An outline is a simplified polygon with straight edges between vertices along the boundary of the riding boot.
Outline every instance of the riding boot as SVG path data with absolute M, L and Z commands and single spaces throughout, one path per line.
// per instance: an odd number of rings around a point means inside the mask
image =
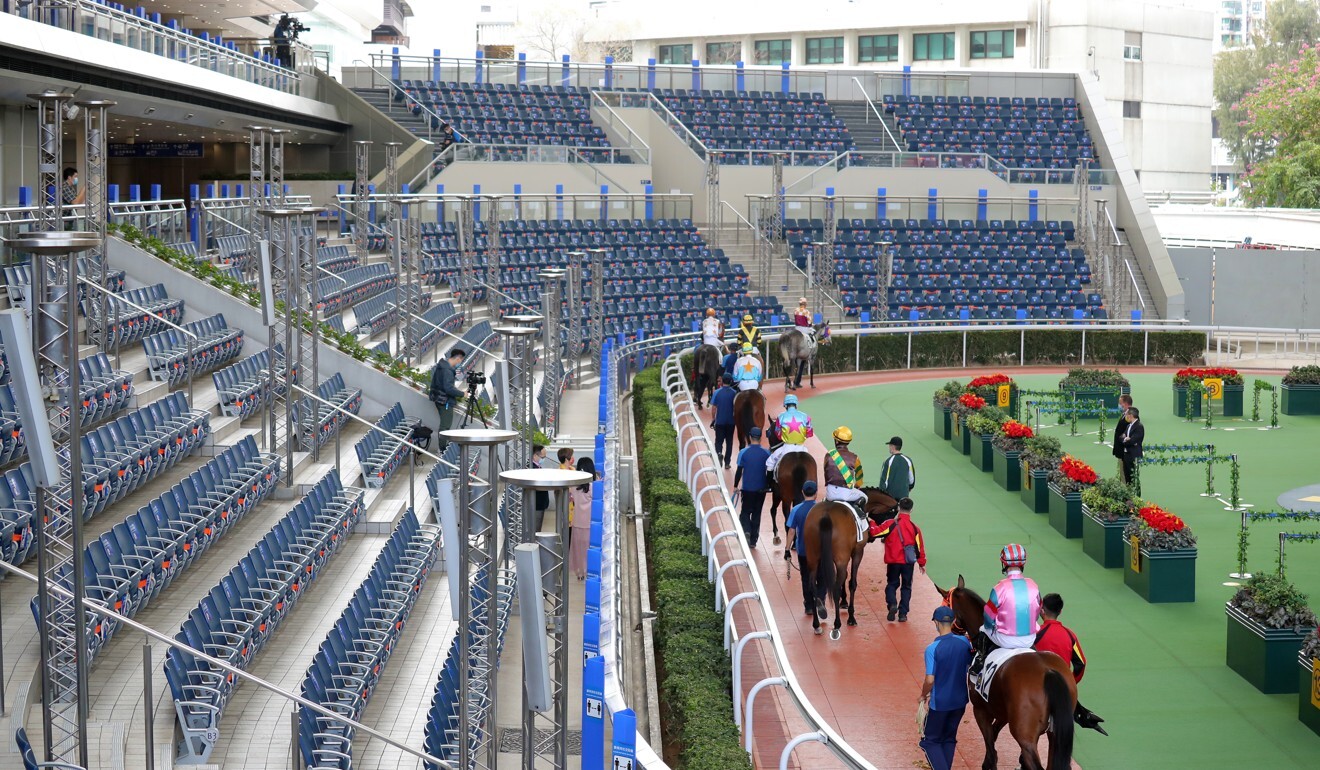
M 1107 736 L 1108 734 L 1101 725 L 1105 720 L 1085 707 L 1078 701 L 1075 707 L 1074 714 L 1074 719 L 1075 723 L 1084 728 L 1093 729 Z
M 975 649 L 975 653 L 971 664 L 969 668 L 969 676 L 975 679 L 979 679 L 985 664 L 986 658 L 990 649 L 990 641 L 988 636 L 984 632 L 980 632 L 976 637 L 973 643 Z

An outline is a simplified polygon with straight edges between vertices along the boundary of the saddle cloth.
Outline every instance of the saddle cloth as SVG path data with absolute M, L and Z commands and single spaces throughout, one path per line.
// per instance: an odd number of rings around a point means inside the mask
M 979 679 L 972 679 L 971 684 L 984 701 L 989 702 L 991 686 L 994 676 L 1004 663 L 1017 655 L 1034 652 L 1031 648 L 1010 649 L 1006 648 L 999 648 L 988 654 Z

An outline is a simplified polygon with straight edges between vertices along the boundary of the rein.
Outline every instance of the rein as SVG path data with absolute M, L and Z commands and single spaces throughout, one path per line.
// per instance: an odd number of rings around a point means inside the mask
M 972 636 L 967 629 L 961 626 L 958 615 L 955 610 L 955 619 L 952 625 L 951 630 L 955 633 L 971 640 Z M 951 587 L 945 595 L 942 605 L 953 610 L 953 594 L 956 589 Z

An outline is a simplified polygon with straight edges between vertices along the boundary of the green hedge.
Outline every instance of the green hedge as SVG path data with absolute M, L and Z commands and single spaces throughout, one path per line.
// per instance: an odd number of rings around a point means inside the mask
M 663 390 L 659 386 L 660 367 L 653 366 L 637 375 L 633 387 L 633 405 L 638 434 L 642 496 L 651 517 L 648 545 L 656 612 L 656 643 L 660 666 L 660 690 L 665 741 L 664 759 L 680 770 L 750 770 L 751 765 L 732 720 L 729 659 L 723 649 L 722 615 L 714 611 L 714 596 L 706 578 L 707 562 L 700 552 L 700 538 L 694 526 L 694 505 L 686 486 L 678 480 L 677 444 Z

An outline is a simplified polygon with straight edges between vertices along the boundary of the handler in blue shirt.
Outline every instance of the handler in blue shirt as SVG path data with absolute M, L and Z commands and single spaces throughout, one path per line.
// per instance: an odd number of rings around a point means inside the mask
M 719 388 L 711 398 L 711 404 L 714 408 L 714 417 L 711 425 L 715 432 L 715 447 L 716 455 L 723 460 L 723 465 L 726 470 L 730 468 L 735 424 L 733 405 L 737 392 L 733 385 L 733 377 L 726 373 L 723 377 L 723 387 Z
M 740 521 L 749 546 L 755 548 L 759 537 L 762 511 L 767 490 L 766 464 L 769 459 L 769 453 L 759 442 L 762 432 L 759 427 L 752 427 L 748 433 L 752 443 L 739 452 L 734 480 L 735 487 L 741 482 L 741 504 Z
M 726 349 L 726 354 L 722 360 L 722 367 L 723 375 L 732 381 L 734 374 L 734 369 L 736 361 L 738 357 L 737 346 L 731 343 Z
M 923 730 L 923 736 L 919 744 L 925 753 L 932 770 L 951 770 L 957 741 L 957 731 L 968 701 L 967 674 L 972 658 L 971 642 L 964 636 L 951 634 L 955 615 L 951 608 L 941 606 L 934 611 L 933 618 L 937 628 L 937 637 L 925 650 L 925 677 L 920 698 L 928 701 L 929 710 Z
M 811 508 L 817 503 L 816 496 L 819 487 L 814 480 L 808 480 L 803 484 L 802 491 L 805 500 L 793 507 L 784 523 L 788 540 L 784 553 L 785 560 L 790 559 L 790 549 L 796 549 L 799 569 L 804 576 L 807 572 L 805 549 L 798 540 L 798 533 L 801 532 Z M 806 580 L 802 580 L 804 607 L 804 614 L 812 616 L 814 600 L 807 586 Z

